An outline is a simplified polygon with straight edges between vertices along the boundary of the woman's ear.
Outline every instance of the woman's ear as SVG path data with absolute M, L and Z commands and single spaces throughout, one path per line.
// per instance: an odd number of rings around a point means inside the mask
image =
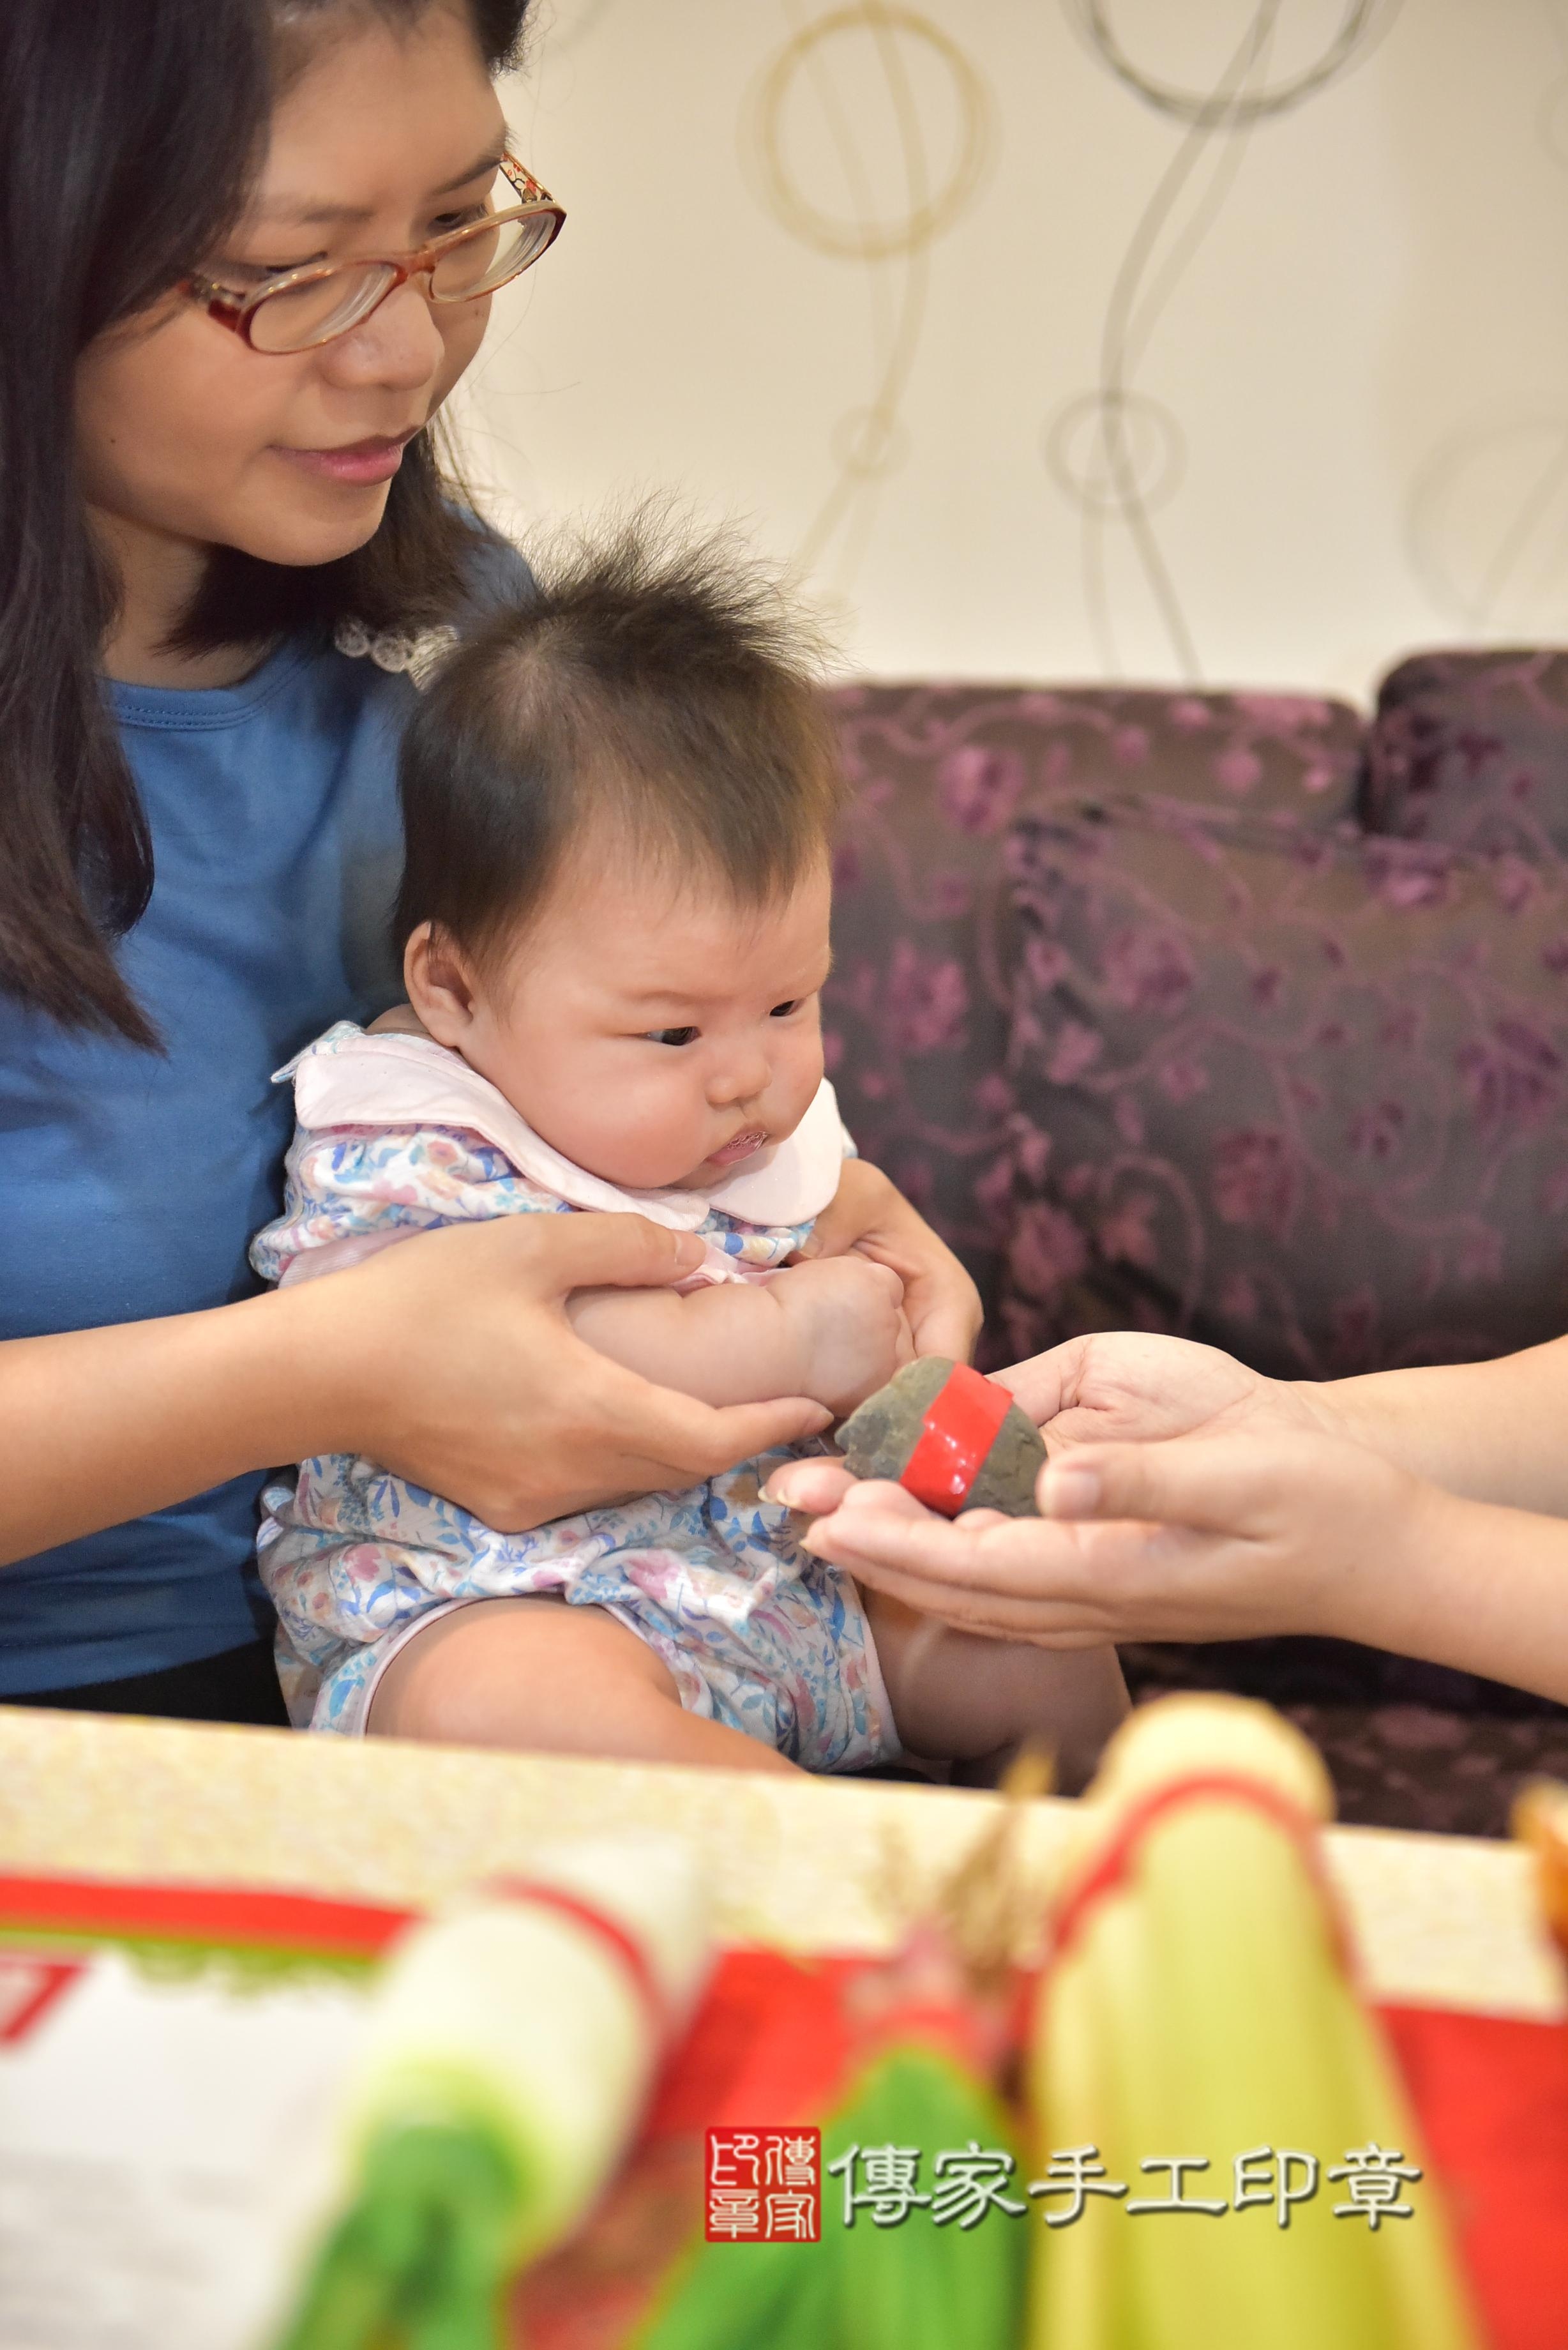
M 470 969 L 454 941 L 427 920 L 414 929 L 404 950 L 403 970 L 409 1002 L 428 1032 L 437 1042 L 460 1050 L 472 1025 L 475 1011 L 475 991 Z

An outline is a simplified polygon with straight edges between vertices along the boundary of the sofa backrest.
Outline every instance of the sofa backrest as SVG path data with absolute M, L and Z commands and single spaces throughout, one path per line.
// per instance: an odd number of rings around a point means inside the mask
M 835 701 L 855 795 L 840 851 L 834 978 L 824 1007 L 830 1060 L 851 1128 L 970 1262 L 987 1300 L 989 1359 L 1031 1351 L 1076 1329 L 1135 1322 L 1212 1337 L 1267 1368 L 1304 1375 L 1507 1348 L 1568 1326 L 1568 893 L 1558 843 L 1568 845 L 1568 654 L 1418 656 L 1392 673 L 1370 726 L 1345 704 L 1309 697 L 942 685 L 848 687 Z

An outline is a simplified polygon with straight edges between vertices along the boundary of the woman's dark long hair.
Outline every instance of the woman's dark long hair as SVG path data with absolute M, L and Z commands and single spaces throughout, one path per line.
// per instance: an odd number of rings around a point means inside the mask
M 5 315 L 0 333 L 0 989 L 67 1026 L 155 1045 L 155 1034 L 119 971 L 111 948 L 144 912 L 154 879 L 149 830 L 97 673 L 118 590 L 90 542 L 75 455 L 74 381 L 78 356 L 98 336 L 144 309 L 207 256 L 240 213 L 265 149 L 282 36 L 308 37 L 312 19 L 343 4 L 410 20 L 422 0 L 0 0 L 0 254 L 5 255 Z M 382 525 L 363 548 L 328 566 L 294 568 L 218 549 L 179 639 L 187 647 L 259 642 L 284 630 L 356 615 L 371 626 L 419 625 L 441 616 L 457 596 L 471 528 L 451 501 L 427 433 L 420 434 L 393 480 Z M 469 0 L 478 41 L 493 70 L 513 57 L 529 0 Z

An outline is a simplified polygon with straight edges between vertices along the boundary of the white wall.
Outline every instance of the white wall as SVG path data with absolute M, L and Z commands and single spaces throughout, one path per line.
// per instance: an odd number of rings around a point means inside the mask
M 1202 229 L 1130 375 L 1133 472 L 1179 470 L 1148 519 L 1179 618 L 1163 614 L 1122 513 L 1093 525 L 1044 453 L 1054 426 L 1076 478 L 1109 495 L 1093 404 L 1108 301 L 1146 205 L 1187 132 L 1121 83 L 1084 36 L 1094 0 L 917 0 L 960 60 L 945 61 L 889 0 L 861 0 L 856 24 L 809 47 L 776 115 L 794 196 L 835 219 L 908 219 L 912 181 L 950 178 L 966 75 L 979 87 L 981 181 L 958 218 L 919 250 L 870 264 L 822 252 L 764 200 L 755 159 L 758 80 L 837 0 L 555 0 L 527 72 L 504 92 L 520 150 L 571 211 L 559 247 L 502 305 L 463 412 L 471 461 L 517 522 L 589 513 L 616 494 L 672 485 L 707 513 L 740 515 L 772 552 L 805 560 L 852 661 L 877 674 L 1176 678 L 1365 691 L 1380 668 L 1417 643 L 1568 635 L 1568 0 L 1371 0 L 1367 49 L 1296 109 L 1206 144 L 1152 260 Z M 1130 67 L 1189 92 L 1212 87 L 1259 12 L 1259 0 L 1096 0 Z M 895 466 L 877 482 L 842 476 L 846 416 L 867 408 L 899 320 L 909 331 L 908 377 L 892 402 Z M 1346 0 L 1272 0 L 1275 35 L 1249 87 L 1275 88 L 1328 49 Z M 894 102 L 902 75 L 915 146 L 902 145 Z

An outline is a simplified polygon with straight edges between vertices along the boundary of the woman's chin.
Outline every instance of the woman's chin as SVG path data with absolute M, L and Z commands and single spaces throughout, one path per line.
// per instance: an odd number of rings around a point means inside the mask
M 313 494 L 293 499 L 287 511 L 273 511 L 253 526 L 223 534 L 224 542 L 261 561 L 288 567 L 312 567 L 336 561 L 358 550 L 377 533 L 387 505 L 389 483 L 361 485 L 330 484 Z

